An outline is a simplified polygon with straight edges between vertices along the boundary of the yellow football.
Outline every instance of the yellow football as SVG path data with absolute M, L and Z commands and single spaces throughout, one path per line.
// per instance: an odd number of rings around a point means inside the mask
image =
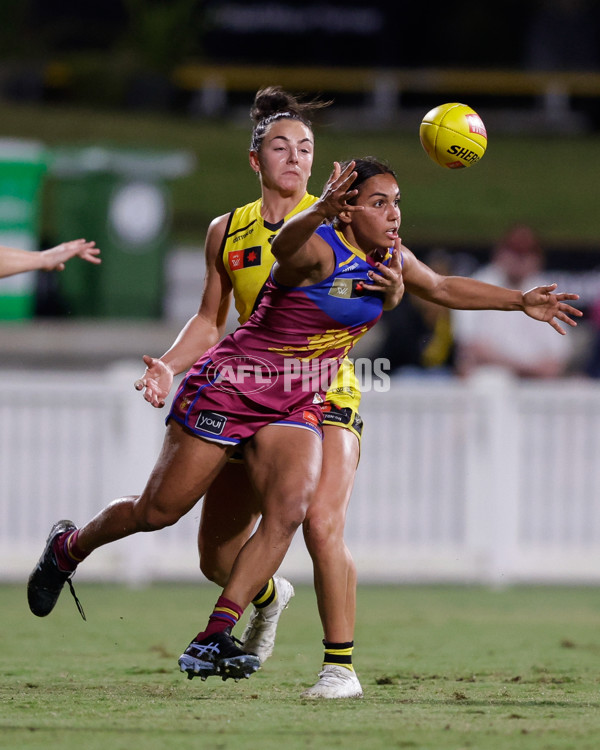
M 485 126 L 478 114 L 469 106 L 459 103 L 447 103 L 434 108 L 425 115 L 421 123 L 419 133 L 421 144 L 426 152 L 434 162 L 443 167 L 453 169 L 469 167 L 478 162 L 485 153 L 487 145 L 487 134 Z

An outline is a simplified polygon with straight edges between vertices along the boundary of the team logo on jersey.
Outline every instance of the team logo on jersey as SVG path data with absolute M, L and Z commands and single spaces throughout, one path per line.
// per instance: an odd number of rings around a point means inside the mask
M 227 417 L 209 410 L 203 410 L 199 412 L 195 427 L 205 432 L 216 435 L 221 435 L 227 422 Z
M 343 277 L 334 279 L 329 291 L 329 295 L 339 298 L 348 299 L 362 296 L 367 293 L 363 288 L 365 281 L 360 279 L 352 279 Z
M 261 265 L 261 247 L 259 246 L 247 248 L 233 251 L 229 253 L 228 260 L 231 271 L 234 271 L 249 267 Z

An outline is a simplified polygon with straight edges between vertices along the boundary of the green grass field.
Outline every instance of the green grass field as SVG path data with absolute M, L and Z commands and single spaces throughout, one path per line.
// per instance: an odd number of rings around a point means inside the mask
M 312 588 L 301 586 L 281 622 L 275 654 L 249 681 L 189 680 L 177 670 L 177 657 L 203 623 L 217 596 L 213 586 L 163 585 L 140 590 L 81 583 L 77 588 L 89 621 L 82 622 L 67 592 L 47 619 L 36 619 L 27 609 L 24 586 L 0 586 L 1 633 L 0 638 L 0 748 L 8 750 L 117 750 L 135 748 L 151 750 L 315 748 L 412 748 L 416 750 L 597 750 L 600 744 L 600 591 L 594 588 L 523 587 L 495 590 L 479 587 L 360 586 L 354 660 L 366 694 L 363 700 L 312 702 L 298 698 L 301 690 L 313 682 L 322 660 L 321 635 Z
M 468 170 L 444 170 L 429 160 L 419 144 L 417 120 L 413 132 L 334 130 L 330 125 L 316 126 L 315 166 L 309 189 L 319 194 L 334 160 L 371 154 L 387 160 L 397 171 L 402 194 L 403 239 L 407 245 L 457 243 L 486 245 L 496 240 L 509 223 L 522 220 L 534 224 L 547 244 L 560 248 L 565 244 L 597 250 L 600 233 L 600 214 L 597 209 L 598 187 L 597 166 L 600 161 L 600 137 L 502 135 L 489 129 L 489 149 L 480 163 Z M 20 106 L 3 103 L 0 137 L 36 138 L 49 146 L 102 144 L 161 149 L 188 149 L 198 158 L 195 173 L 173 183 L 174 240 L 201 244 L 210 219 L 257 197 L 258 184 L 246 161 L 250 135 L 250 119 L 241 123 L 202 121 L 186 117 L 103 111 L 62 106 Z M 52 184 L 44 204 L 44 229 L 51 237 L 53 223 Z

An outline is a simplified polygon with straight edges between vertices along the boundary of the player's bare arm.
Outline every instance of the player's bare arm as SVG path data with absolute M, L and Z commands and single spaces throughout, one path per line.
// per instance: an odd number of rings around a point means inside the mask
M 79 257 L 88 262 L 95 264 L 101 263 L 100 254 L 100 249 L 96 247 L 95 242 L 79 239 L 62 243 L 55 247 L 39 252 L 24 250 L 0 245 L 0 278 L 31 271 L 60 271 L 64 270 L 66 262 L 75 257 Z
M 567 300 L 576 301 L 580 296 L 572 293 L 553 294 L 556 284 L 536 288 L 527 292 L 519 290 L 511 290 L 468 277 L 439 275 L 415 257 L 413 253 L 406 253 L 403 275 L 407 291 L 435 303 L 454 309 L 516 311 L 521 311 L 534 319 L 549 323 L 560 334 L 566 333 L 558 321 L 574 326 L 578 325 L 572 316 L 581 318 L 582 312 L 567 303 Z
M 277 261 L 275 275 L 277 280 L 284 284 L 291 285 L 314 283 L 333 271 L 333 259 L 329 246 L 319 237 L 314 235 L 317 228 L 325 221 L 333 219 L 343 211 L 351 212 L 363 210 L 363 206 L 353 206 L 347 202 L 359 192 L 349 187 L 356 177 L 353 161 L 342 171 L 339 163 L 335 161 L 333 170 L 318 201 L 288 221 L 281 229 L 273 242 L 272 251 Z M 310 273 L 307 279 L 308 269 Z
M 146 369 L 144 375 L 135 382 L 135 388 L 144 392 L 144 398 L 157 409 L 164 406 L 176 375 L 189 369 L 199 356 L 218 341 L 221 336 L 226 321 L 231 293 L 231 282 L 224 269 L 220 252 L 224 238 L 229 214 L 214 219 L 208 229 L 205 246 L 206 272 L 203 292 L 199 310 L 185 325 L 171 347 L 159 358 L 144 355 L 143 359 Z

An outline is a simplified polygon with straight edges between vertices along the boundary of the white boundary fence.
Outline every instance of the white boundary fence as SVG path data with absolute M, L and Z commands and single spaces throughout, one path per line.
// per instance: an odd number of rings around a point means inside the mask
M 593 381 L 517 382 L 502 373 L 488 371 L 469 381 L 397 379 L 388 393 L 365 393 L 361 410 L 365 423 L 362 456 L 347 521 L 347 542 L 355 558 L 361 581 L 442 581 L 504 583 L 528 581 L 600 583 L 600 386 Z M 116 496 L 139 493 L 161 447 L 165 411 L 152 410 L 132 388 L 140 365 L 126 362 L 104 373 L 37 373 L 0 371 L 0 580 L 24 581 L 38 558 L 51 524 L 63 516 L 82 524 Z M 150 534 L 141 534 L 96 551 L 78 573 L 79 580 L 112 580 L 138 583 L 161 579 L 203 580 L 198 570 L 195 536 L 201 504 L 172 528 Z M 311 564 L 299 532 L 281 569 L 297 581 L 312 579 Z

